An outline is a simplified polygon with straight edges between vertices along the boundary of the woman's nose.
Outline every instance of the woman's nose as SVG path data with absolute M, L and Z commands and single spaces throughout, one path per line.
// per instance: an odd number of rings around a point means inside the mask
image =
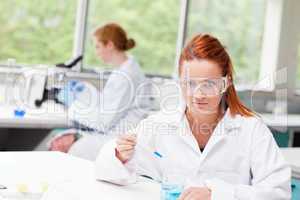
M 196 98 L 203 98 L 207 96 L 203 93 L 202 89 L 201 91 L 199 87 L 197 90 L 196 88 L 193 92 L 193 96 Z

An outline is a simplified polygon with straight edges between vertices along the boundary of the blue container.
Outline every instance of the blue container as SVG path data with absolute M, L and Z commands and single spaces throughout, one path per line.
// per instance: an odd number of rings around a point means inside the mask
M 21 118 L 24 117 L 25 113 L 25 110 L 20 109 L 16 109 L 15 111 L 14 109 L 14 116 L 17 117 Z
M 181 194 L 183 190 L 183 186 L 174 185 L 168 184 L 161 184 L 161 200 L 175 200 L 179 199 L 179 197 Z

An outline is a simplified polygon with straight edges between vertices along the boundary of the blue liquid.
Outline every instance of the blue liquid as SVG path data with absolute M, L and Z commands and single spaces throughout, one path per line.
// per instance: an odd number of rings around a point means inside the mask
M 16 109 L 15 111 L 14 109 L 14 113 L 15 117 L 21 117 L 19 118 L 24 117 L 25 113 L 25 111 L 20 109 Z
M 162 184 L 161 187 L 161 200 L 177 200 L 179 197 L 183 189 L 183 187 L 182 186 L 166 184 Z

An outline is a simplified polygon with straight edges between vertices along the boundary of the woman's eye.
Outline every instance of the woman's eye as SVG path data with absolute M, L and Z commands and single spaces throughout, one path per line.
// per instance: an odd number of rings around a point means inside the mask
M 209 80 L 206 82 L 207 86 L 215 87 L 217 85 L 215 81 L 211 80 Z

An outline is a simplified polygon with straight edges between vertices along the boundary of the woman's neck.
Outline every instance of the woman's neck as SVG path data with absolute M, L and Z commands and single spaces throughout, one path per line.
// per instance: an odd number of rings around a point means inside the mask
M 127 57 L 126 53 L 119 51 L 118 51 L 113 54 L 112 55 L 111 59 L 111 63 L 113 66 L 117 66 L 118 67 L 122 65 L 128 58 L 128 55 Z
M 211 124 L 218 123 L 219 119 L 222 115 L 222 113 L 220 109 L 214 112 L 210 113 L 200 113 L 194 112 L 188 109 L 187 108 L 186 114 L 188 119 L 191 123 L 204 124 Z
M 199 144 L 199 146 L 205 146 L 206 143 L 217 125 L 223 114 L 221 111 L 221 109 L 216 112 L 209 114 L 205 114 L 197 113 L 193 112 L 188 109 L 187 108 L 186 114 L 192 133 L 197 140 Z

